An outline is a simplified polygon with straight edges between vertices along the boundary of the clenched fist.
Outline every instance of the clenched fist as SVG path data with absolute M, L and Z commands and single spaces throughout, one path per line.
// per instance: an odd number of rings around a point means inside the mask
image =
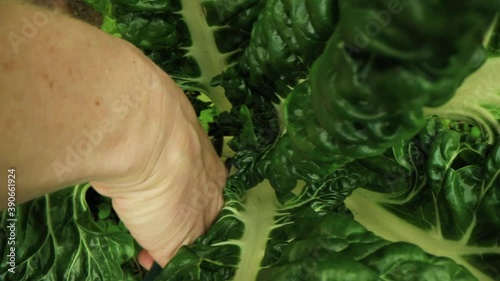
M 155 120 L 161 120 L 156 128 L 151 128 L 152 142 L 143 144 L 151 148 L 143 151 L 148 154 L 137 156 L 148 161 L 139 167 L 141 172 L 132 177 L 128 176 L 110 181 L 92 183 L 96 191 L 111 198 L 114 209 L 137 241 L 144 249 L 139 256 L 139 262 L 146 268 L 150 268 L 154 260 L 164 267 L 179 247 L 192 242 L 206 231 L 213 221 L 223 204 L 222 191 L 227 175 L 224 165 L 218 157 L 206 134 L 200 125 L 190 104 L 182 92 L 169 77 L 163 75 L 162 87 L 165 91 L 153 105 L 152 113 Z

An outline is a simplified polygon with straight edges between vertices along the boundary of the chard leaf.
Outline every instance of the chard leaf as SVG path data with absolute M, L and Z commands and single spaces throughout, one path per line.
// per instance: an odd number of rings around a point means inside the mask
M 448 257 L 467 268 L 478 280 L 498 280 L 500 276 L 500 153 L 500 137 L 496 137 L 492 145 L 487 144 L 489 137 L 484 130 L 480 136 L 470 135 L 471 128 L 478 128 L 472 124 L 433 117 L 429 119 L 426 127 L 417 137 L 403 145 L 409 152 L 401 156 L 411 169 L 399 169 L 398 173 L 390 174 L 389 169 L 380 170 L 381 165 L 398 167 L 397 161 L 381 156 L 355 162 L 351 168 L 366 176 L 365 180 L 359 183 L 362 188 L 355 190 L 351 196 L 346 199 L 346 205 L 353 213 L 357 221 L 381 237 L 394 242 L 403 241 L 418 245 L 428 253 L 438 256 Z M 395 152 L 400 154 L 401 148 Z
M 402 1 L 392 2 L 382 1 L 339 1 L 338 7 L 341 18 L 324 51 L 313 65 L 306 85 L 311 88 L 310 98 L 305 96 L 303 87 L 296 87 L 288 97 L 290 101 L 285 104 L 289 113 L 285 118 L 286 129 L 291 132 L 280 140 L 268 158 L 273 164 L 268 166 L 267 175 L 280 193 L 286 192 L 294 188 L 293 181 L 284 182 L 280 178 L 292 178 L 313 181 L 324 177 L 353 159 L 360 159 L 381 154 L 387 149 L 419 132 L 425 124 L 424 107 L 438 107 L 450 100 L 464 79 L 479 67 L 488 58 L 483 46 L 483 39 L 494 19 L 498 3 L 494 1 L 475 2 L 461 1 L 450 10 L 447 1 L 429 2 Z M 368 33 L 374 24 L 378 27 L 376 34 Z M 499 103 L 495 100 L 486 99 L 484 105 Z M 293 102 L 294 98 L 300 100 L 310 99 L 310 102 Z M 484 9 L 485 5 L 489 5 L 491 10 Z
M 486 131 L 489 138 L 488 143 L 493 144 L 496 136 L 500 135 L 500 82 L 499 78 L 500 68 L 500 57 L 490 57 L 482 67 L 471 75 L 457 91 L 453 98 L 447 103 L 440 107 L 434 108 L 426 108 L 425 113 L 428 115 L 436 114 L 445 117 L 477 123 L 482 129 Z
M 6 257 L 9 253 L 11 245 L 0 243 L 0 252 L 3 258 L 0 267 L 0 279 L 21 281 L 28 280 L 134 280 L 133 272 L 123 270 L 122 266 L 134 258 L 136 253 L 133 239 L 123 227 L 108 231 L 104 229 L 95 222 L 85 199 L 85 195 L 90 185 L 78 185 L 77 186 L 44 196 L 21 205 L 16 208 L 16 235 L 15 239 L 16 263 L 15 273 L 10 272 Z M 7 217 L 8 211 L 3 211 L 1 220 L 0 241 L 6 241 L 9 234 Z
M 375 235 L 353 220 L 345 210 L 342 203 L 343 194 L 348 193 L 349 185 L 342 179 L 349 179 L 347 175 L 339 175 L 321 186 L 306 186 L 300 194 L 291 198 L 283 204 L 278 201 L 269 182 L 265 181 L 245 192 L 241 190 L 242 186 L 231 185 L 225 190 L 226 204 L 218 219 L 207 234 L 199 239 L 195 245 L 183 247 L 157 279 L 160 280 L 347 280 L 476 280 L 469 272 L 450 259 L 429 255 L 417 246 L 402 242 L 393 243 Z

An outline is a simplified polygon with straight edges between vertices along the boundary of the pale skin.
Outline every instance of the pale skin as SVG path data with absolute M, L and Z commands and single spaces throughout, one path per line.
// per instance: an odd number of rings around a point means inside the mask
M 132 45 L 66 15 L 21 2 L 9 0 L 0 0 L 0 104 L 0 170 L 6 179 L 8 168 L 16 168 L 16 205 L 78 183 L 91 182 L 96 191 L 112 198 L 113 207 L 137 241 L 144 249 L 139 255 L 139 262 L 146 268 L 150 268 L 154 260 L 164 267 L 181 246 L 192 242 L 206 231 L 217 215 L 222 205 L 222 190 L 227 176 L 225 167 L 216 154 L 206 134 L 199 124 L 193 109 L 182 91 L 171 78 Z M 26 20 L 37 20 L 34 33 L 26 33 Z M 7 190 L 0 193 L 0 209 L 7 208 Z

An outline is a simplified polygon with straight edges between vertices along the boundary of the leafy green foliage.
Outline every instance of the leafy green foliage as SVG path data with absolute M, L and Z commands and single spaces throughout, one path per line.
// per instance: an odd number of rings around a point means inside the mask
M 484 10 L 483 4 L 455 6 L 454 13 L 448 13 L 450 8 L 446 0 L 437 3 L 404 1 L 395 5 L 381 1 L 339 1 L 340 14 L 345 16 L 346 20 L 341 20 L 326 49 L 314 64 L 310 74 L 310 98 L 306 93 L 306 86 L 296 88 L 288 99 L 285 118 L 290 137 L 283 139 L 275 154 L 286 155 L 287 161 L 270 165 L 269 177 L 281 174 L 287 177 L 297 172 L 301 178 L 308 177 L 315 179 L 323 177 L 347 162 L 379 154 L 400 141 L 417 133 L 425 125 L 424 106 L 437 107 L 451 98 L 462 81 L 485 60 L 486 53 L 482 45 L 484 36 L 494 17 L 494 12 Z M 365 34 L 372 23 L 378 24 L 378 34 Z M 275 185 L 280 189 L 291 189 L 295 185 L 286 186 L 275 179 Z M 428 21 L 436 15 L 440 15 L 440 21 Z M 276 161 L 277 155 L 272 155 L 269 161 Z M 466 31 L 461 26 L 470 26 Z M 458 17 L 454 14 L 466 15 Z
M 386 155 L 360 160 L 350 165 L 348 169 L 353 169 L 366 176 L 359 184 L 364 189 L 357 189 L 347 201 L 347 206 L 356 214 L 355 219 L 375 230 L 379 221 L 389 222 L 376 232 L 393 241 L 408 241 L 421 247 L 428 252 L 439 256 L 445 255 L 453 258 L 483 280 L 487 280 L 486 275 L 496 280 L 500 277 L 498 254 L 500 250 L 498 242 L 500 238 L 500 202 L 499 198 L 500 176 L 500 144 L 498 140 L 494 146 L 486 145 L 485 136 L 476 126 L 469 123 L 452 121 L 434 117 L 429 120 L 423 131 L 416 137 L 394 149 L 393 155 Z
M 125 228 L 101 219 L 95 220 L 85 199 L 90 185 L 78 185 L 68 189 L 36 199 L 17 207 L 16 216 L 16 263 L 15 274 L 7 271 L 9 267 L 5 259 L 0 266 L 0 279 L 6 280 L 136 280 L 138 271 L 134 272 L 127 263 L 132 262 L 137 253 L 134 242 Z M 9 252 L 12 245 L 6 244 L 8 232 L 7 212 L 2 212 L 2 229 L 0 229 L 0 251 L 5 258 Z
M 334 29 L 337 20 L 336 1 L 326 0 L 287 1 L 274 0 L 266 2 L 261 16 L 255 23 L 252 30 L 252 39 L 240 58 L 236 67 L 241 75 L 247 77 L 246 82 L 263 94 L 267 92 L 283 95 L 288 92 L 286 86 L 295 84 L 298 78 L 306 78 L 308 74 L 308 69 L 321 52 Z
M 223 158 L 229 157 L 233 168 L 224 192 L 225 206 L 209 231 L 192 245 L 182 247 L 156 280 L 474 280 L 500 280 L 500 80 L 498 0 L 423 1 L 307 0 L 86 0 L 105 16 L 104 30 L 133 43 L 174 78 L 183 89 Z M 19 231 L 24 240 L 35 225 L 42 230 L 22 247 L 19 281 L 45 276 L 50 280 L 80 280 L 90 276 L 94 280 L 124 280 L 141 277 L 130 269 L 135 247 L 132 239 L 114 215 L 107 198 L 99 199 L 87 206 L 84 187 L 78 186 L 23 205 L 19 209 L 27 223 Z M 3 263 L 0 274 L 9 279 Z

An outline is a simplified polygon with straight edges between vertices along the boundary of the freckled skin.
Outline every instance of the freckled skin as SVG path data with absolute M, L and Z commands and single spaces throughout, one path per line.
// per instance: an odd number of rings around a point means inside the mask
M 7 72 L 12 71 L 16 70 L 15 69 L 15 63 L 12 61 L 9 62 L 1 63 L 0 64 L 2 66 L 3 70 Z

